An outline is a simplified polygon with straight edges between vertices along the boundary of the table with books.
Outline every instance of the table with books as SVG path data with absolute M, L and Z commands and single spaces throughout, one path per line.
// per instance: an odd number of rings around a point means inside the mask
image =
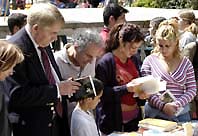
M 115 132 L 109 135 L 110 136 L 160 136 L 158 135 L 163 136 L 198 136 L 198 121 L 196 120 L 190 122 L 184 123 L 176 123 L 176 122 L 159 119 L 146 118 L 146 119 L 141 120 L 139 123 L 139 128 L 138 132 L 132 132 L 128 133 L 124 132 Z
M 139 128 L 138 132 L 132 132 L 128 133 L 124 132 L 115 132 L 107 136 L 198 136 L 198 121 L 194 121 L 183 123 L 179 123 L 171 121 L 164 120 L 160 119 L 147 118 L 140 121 L 139 122 Z M 151 75 L 143 77 L 142 77 L 135 79 L 134 80 L 135 83 L 140 83 L 142 84 L 140 88 L 136 93 L 135 91 L 134 97 L 137 97 L 139 93 L 138 91 L 144 91 L 148 94 L 155 94 L 159 92 L 160 91 L 165 91 L 160 95 L 160 99 L 166 103 L 169 103 L 175 101 L 176 98 L 172 94 L 167 88 L 166 90 L 166 82 L 164 81 L 162 81 L 158 78 L 156 78 Z M 185 109 L 182 107 L 178 109 L 178 110 L 175 114 L 175 116 L 179 115 Z

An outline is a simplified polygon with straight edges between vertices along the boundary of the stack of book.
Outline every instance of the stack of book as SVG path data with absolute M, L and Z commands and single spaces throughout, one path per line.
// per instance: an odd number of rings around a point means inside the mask
M 137 132 L 115 132 L 113 133 L 107 136 L 141 136 L 143 135 Z
M 144 119 L 140 121 L 139 120 L 139 124 L 138 126 L 146 129 L 150 129 L 160 131 L 170 131 L 176 128 L 177 128 L 177 123 L 172 121 L 170 121 L 159 119 L 149 118 L 145 118 L 147 119 Z

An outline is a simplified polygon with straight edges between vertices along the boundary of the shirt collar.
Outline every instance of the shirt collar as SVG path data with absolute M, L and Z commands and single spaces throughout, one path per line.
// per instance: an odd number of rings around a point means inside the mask
M 39 46 L 34 39 L 31 34 L 30 30 L 31 28 L 29 24 L 26 24 L 25 29 L 28 35 L 29 36 L 33 43 L 35 48 L 37 49 Z

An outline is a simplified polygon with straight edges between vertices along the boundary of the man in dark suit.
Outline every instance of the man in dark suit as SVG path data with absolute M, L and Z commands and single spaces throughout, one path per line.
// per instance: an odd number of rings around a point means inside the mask
M 65 97 L 79 89 L 80 84 L 71 80 L 61 81 L 62 79 L 57 65 L 55 61 L 49 44 L 57 38 L 57 34 L 63 25 L 64 23 L 64 19 L 60 12 L 54 5 L 50 4 L 39 4 L 35 4 L 30 8 L 29 13 L 27 17 L 27 25 L 9 39 L 9 41 L 17 44 L 22 50 L 26 59 L 20 64 L 15 67 L 15 72 L 12 77 L 18 84 L 15 90 L 11 92 L 10 106 L 9 107 L 10 112 L 14 112 L 18 118 L 15 118 L 15 123 L 13 123 L 13 132 L 14 136 L 68 136 L 70 135 L 67 118 L 67 109 L 66 104 Z M 43 59 L 43 51 L 45 55 L 45 62 Z M 46 69 L 46 58 L 48 63 L 48 67 Z M 60 106 L 60 101 L 58 100 L 62 100 L 62 106 Z

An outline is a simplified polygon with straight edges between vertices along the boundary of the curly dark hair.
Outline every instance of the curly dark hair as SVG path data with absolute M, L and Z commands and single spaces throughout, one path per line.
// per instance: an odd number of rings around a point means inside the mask
M 118 24 L 113 27 L 110 32 L 109 37 L 109 38 L 106 43 L 107 44 L 106 48 L 106 52 L 111 52 L 119 47 L 120 45 L 119 39 L 121 38 L 122 42 L 137 42 L 144 41 L 144 36 L 142 32 L 141 32 L 139 27 L 137 25 L 129 23 L 120 23 L 122 24 Z

